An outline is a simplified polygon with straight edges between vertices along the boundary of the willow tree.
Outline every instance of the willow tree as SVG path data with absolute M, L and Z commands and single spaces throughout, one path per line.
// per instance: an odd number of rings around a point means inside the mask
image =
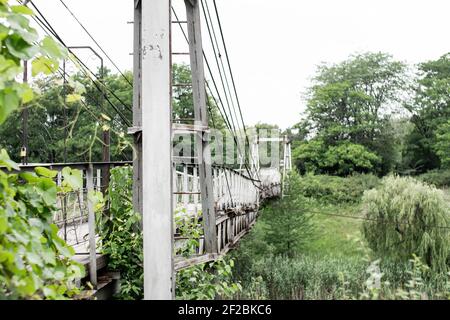
M 448 267 L 448 260 L 450 256 L 450 235 L 449 208 L 442 191 L 409 177 L 388 176 L 383 179 L 380 187 L 366 192 L 363 198 L 363 202 L 366 220 L 363 224 L 363 233 L 370 247 L 378 256 L 392 258 L 396 260 L 407 261 L 415 254 L 419 257 L 433 269 L 439 271 L 446 271 Z

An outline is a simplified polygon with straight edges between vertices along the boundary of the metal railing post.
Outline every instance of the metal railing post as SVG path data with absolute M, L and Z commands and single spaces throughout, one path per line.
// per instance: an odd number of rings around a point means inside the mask
M 96 244 L 95 215 L 94 208 L 91 197 L 89 197 L 89 192 L 94 192 L 94 172 L 93 165 L 89 164 L 86 171 L 87 188 L 88 196 L 88 219 L 89 241 L 89 273 L 90 281 L 94 288 L 98 287 L 97 286 L 97 269 L 96 248 Z

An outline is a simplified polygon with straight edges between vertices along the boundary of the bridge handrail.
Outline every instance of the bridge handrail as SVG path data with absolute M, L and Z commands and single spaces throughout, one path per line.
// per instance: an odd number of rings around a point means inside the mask
M 176 257 L 175 269 L 179 269 L 209 259 L 213 260 L 224 254 L 248 232 L 256 220 L 260 198 L 269 197 L 279 193 L 278 186 L 271 186 L 269 192 L 258 188 L 256 184 L 260 185 L 262 181 L 251 178 L 245 173 L 224 165 L 212 164 L 214 197 L 216 204 L 217 219 L 216 224 L 219 255 L 207 255 L 204 250 L 204 239 L 200 238 L 196 254 L 187 260 L 179 256 Z M 59 210 L 54 220 L 60 227 L 62 232 L 67 233 L 67 229 L 81 234 L 78 238 L 82 238 L 83 233 L 87 232 L 86 236 L 89 240 L 84 239 L 82 245 L 77 240 L 76 246 L 84 246 L 87 241 L 94 242 L 93 249 L 81 248 L 89 257 L 89 262 L 93 272 L 96 262 L 95 242 L 97 238 L 95 231 L 95 217 L 88 207 L 87 194 L 90 190 L 103 190 L 109 186 L 103 186 L 102 173 L 114 167 L 125 166 L 131 166 L 133 161 L 113 161 L 105 162 L 39 163 L 19 165 L 20 170 L 27 171 L 32 171 L 37 167 L 45 167 L 59 172 L 55 179 L 60 186 L 61 181 L 61 170 L 66 167 L 82 170 L 83 174 L 83 189 L 66 196 L 73 207 L 68 209 L 61 195 L 58 195 L 57 206 Z M 174 183 L 173 187 L 174 195 L 174 210 L 180 205 L 185 206 L 195 204 L 195 211 L 201 210 L 201 198 L 198 171 L 198 164 L 194 163 L 174 162 Z M 184 190 L 185 184 L 183 175 L 188 178 L 188 184 L 196 180 L 195 187 L 189 185 L 189 190 Z M 187 169 L 180 171 L 176 167 L 186 168 L 191 167 L 196 168 L 197 176 L 192 175 L 193 169 L 187 175 Z M 185 240 L 175 235 L 174 240 L 177 245 L 181 245 Z M 86 223 L 90 227 L 87 231 Z M 179 180 L 181 176 L 181 184 Z

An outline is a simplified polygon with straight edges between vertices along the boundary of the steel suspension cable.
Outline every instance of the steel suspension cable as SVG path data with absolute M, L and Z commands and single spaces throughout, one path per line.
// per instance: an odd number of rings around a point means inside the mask
M 205 53 L 203 49 L 202 54 L 203 52 L 203 57 L 212 80 L 220 101 L 221 101 L 222 107 L 225 114 L 226 115 L 225 109 L 218 89 L 207 58 Z M 241 157 L 245 159 L 242 154 L 238 140 L 235 132 L 236 130 L 232 128 L 230 128 L 230 132 L 232 132 L 235 145 L 237 146 L 238 152 Z M 250 179 L 252 176 L 251 171 L 247 163 L 245 162 L 244 161 L 244 166 Z M 187 43 L 189 44 L 189 41 L 185 31 L 182 27 L 180 23 L 179 26 Z M 178 15 L 177 15 L 175 10 L 173 7 L 171 8 L 174 14 L 178 22 L 179 20 Z M 254 186 L 260 189 L 262 189 L 254 183 L 253 179 L 251 179 Z
M 242 110 L 239 98 L 237 91 L 236 85 L 233 74 L 230 61 L 225 39 L 218 8 L 217 5 L 216 0 L 213 0 L 214 7 L 218 24 L 221 37 L 224 49 L 227 62 L 231 78 L 234 91 L 237 103 L 240 116 L 242 122 L 243 128 L 245 135 L 247 144 L 250 146 L 250 142 L 248 136 L 247 131 L 242 112 Z M 206 2 L 207 8 L 208 6 Z M 257 174 L 259 177 L 258 173 Z
M 42 13 L 31 0 L 29 2 L 32 4 L 36 11 L 40 15 L 41 19 L 37 16 L 31 16 L 38 24 L 49 36 L 52 35 L 62 44 L 77 61 L 80 64 L 85 68 L 93 75 L 98 79 L 94 72 L 87 67 L 76 54 L 73 53 L 54 29 Z M 127 126 L 131 126 L 131 122 L 127 119 L 117 107 L 117 106 L 112 103 L 106 93 L 101 90 L 97 82 L 91 79 L 87 71 L 82 68 L 80 69 L 86 77 L 90 79 L 98 91 L 103 95 L 105 99 L 108 103 L 125 123 Z M 73 61 L 76 65 L 76 62 L 69 57 L 69 59 Z M 109 90 L 104 84 L 102 84 L 105 88 Z M 120 101 L 120 99 L 116 96 L 114 97 Z M 123 103 L 124 108 L 128 106 Z M 18 0 L 20 4 L 22 1 Z
M 108 54 L 102 47 L 98 42 L 81 22 L 74 13 L 66 4 L 63 0 L 59 0 L 60 2 L 72 16 L 91 39 L 102 52 L 115 68 L 121 75 L 129 85 L 131 87 L 133 87 L 133 84 L 131 82 L 124 74 L 117 65 Z
M 110 88 L 106 86 L 94 72 L 70 49 L 51 25 L 42 13 L 37 7 L 32 0 L 29 1 L 41 18 L 37 16 L 33 16 L 33 18 L 37 23 L 36 19 L 40 21 L 42 25 L 40 25 L 41 28 L 45 27 L 44 31 L 48 34 L 47 30 L 58 40 L 81 65 L 83 65 L 86 70 L 88 70 L 91 75 L 115 98 L 125 107 L 130 111 L 132 111 L 131 106 L 127 104 L 118 97 Z M 22 0 L 18 0 L 20 4 Z

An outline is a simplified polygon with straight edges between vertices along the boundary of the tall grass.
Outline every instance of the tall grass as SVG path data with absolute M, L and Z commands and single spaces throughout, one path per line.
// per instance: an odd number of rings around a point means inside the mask
M 295 299 L 318 300 L 343 299 L 358 299 L 371 298 L 373 288 L 367 285 L 368 280 L 381 277 L 377 299 L 403 299 L 410 296 L 414 290 L 421 299 L 437 299 L 446 298 L 449 292 L 447 275 L 428 272 L 417 276 L 414 272 L 415 266 L 410 262 L 402 264 L 390 261 L 382 261 L 377 272 L 369 268 L 371 264 L 357 257 L 345 258 L 341 257 L 304 255 L 293 258 L 278 256 L 266 257 L 253 262 L 249 267 L 236 266 L 240 272 L 236 279 L 241 281 L 244 291 L 236 298 L 247 299 L 257 298 L 276 299 Z M 414 287 L 410 281 L 415 281 Z

